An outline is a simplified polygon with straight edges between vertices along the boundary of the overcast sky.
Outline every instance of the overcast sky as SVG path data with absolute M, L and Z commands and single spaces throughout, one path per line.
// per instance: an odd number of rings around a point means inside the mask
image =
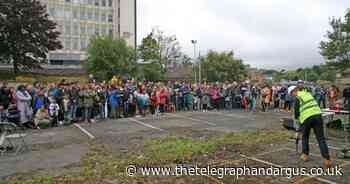
M 185 53 L 192 57 L 193 55 L 193 47 L 190 41 L 192 39 L 197 39 L 200 46 L 201 53 L 204 54 L 211 49 L 219 51 L 225 51 L 234 50 L 235 54 L 249 64 L 255 67 L 264 68 L 272 68 L 279 69 L 284 68 L 310 66 L 324 62 L 322 58 L 319 54 L 319 43 L 324 37 L 326 31 L 330 29 L 328 22 L 330 17 L 343 17 L 347 8 L 350 8 L 350 0 L 220 0 L 216 1 L 212 0 L 138 0 L 138 38 L 139 42 L 151 31 L 153 27 L 158 26 L 168 34 L 176 34 Z

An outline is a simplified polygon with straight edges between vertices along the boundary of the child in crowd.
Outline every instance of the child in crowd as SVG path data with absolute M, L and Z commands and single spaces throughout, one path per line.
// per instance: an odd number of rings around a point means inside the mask
M 49 118 L 51 127 L 55 127 L 58 126 L 58 117 L 60 108 L 58 104 L 55 99 L 51 97 L 50 100 L 49 98 L 50 104 L 48 110 Z

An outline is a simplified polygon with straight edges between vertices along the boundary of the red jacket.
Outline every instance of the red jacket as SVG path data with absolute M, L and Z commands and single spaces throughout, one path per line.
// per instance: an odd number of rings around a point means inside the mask
M 164 90 L 161 90 L 163 91 L 160 91 L 159 96 L 159 104 L 163 105 L 166 104 L 167 94 L 168 93 Z
M 158 99 L 156 95 L 152 95 L 150 98 L 151 105 L 153 106 L 157 106 L 158 104 Z

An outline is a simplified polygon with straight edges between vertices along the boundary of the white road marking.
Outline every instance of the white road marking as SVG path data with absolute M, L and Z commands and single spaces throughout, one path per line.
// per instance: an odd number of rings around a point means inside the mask
M 269 165 L 275 167 L 281 168 L 285 168 L 286 167 L 276 164 L 266 161 L 256 158 L 252 157 L 249 157 L 241 154 L 240 156 L 244 158 L 258 162 Z M 311 174 L 306 174 L 307 177 L 308 175 L 308 177 L 316 179 L 316 180 L 324 182 L 330 184 L 337 184 L 337 183 L 332 181 L 321 178 L 315 176 L 309 175 Z
M 249 115 L 251 114 L 247 114 L 247 116 L 240 115 L 233 113 L 235 112 L 230 113 L 230 114 L 217 111 L 217 112 L 212 111 L 208 111 L 209 113 L 223 115 L 229 117 L 239 118 L 244 119 L 249 119 Z
M 202 123 L 212 126 L 217 126 L 216 124 L 208 121 L 197 119 L 192 118 L 184 116 L 172 114 L 168 113 L 170 114 L 167 114 L 167 115 L 180 118 L 187 119 L 193 121 Z
M 95 136 L 94 136 L 89 132 L 85 129 L 83 128 L 79 125 L 77 124 L 75 124 L 73 125 L 79 129 L 91 139 L 95 139 Z
M 328 144 L 328 148 L 331 149 L 339 151 L 343 150 L 343 148 L 336 147 L 334 146 L 329 146 Z M 308 143 L 312 145 L 317 145 L 318 147 L 318 144 L 310 142 Z M 294 142 L 295 144 L 295 140 L 294 139 L 290 139 L 289 142 Z
M 151 125 L 138 120 L 134 118 L 130 118 L 128 119 L 134 122 L 144 126 L 150 128 L 161 131 L 165 131 L 165 130 Z
M 243 155 L 241 154 L 240 156 L 247 159 L 262 163 L 272 166 L 280 168 L 283 168 L 283 166 L 276 164 L 266 161 L 256 158 L 252 157 L 247 157 L 249 156 Z

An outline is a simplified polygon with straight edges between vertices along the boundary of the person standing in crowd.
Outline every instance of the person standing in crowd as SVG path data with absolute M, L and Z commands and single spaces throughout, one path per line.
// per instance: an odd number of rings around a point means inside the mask
M 76 85 L 72 85 L 68 92 L 69 102 L 68 106 L 69 112 L 68 120 L 71 122 L 76 122 L 77 120 L 78 101 L 79 95 L 79 90 L 77 86 Z
M 142 116 L 146 116 L 146 111 L 149 104 L 149 97 L 146 91 L 145 86 L 144 84 L 140 84 L 138 89 L 134 94 L 137 100 L 138 107 L 139 111 L 139 114 Z
M 326 99 L 325 95 L 326 93 L 323 87 L 317 86 L 315 89 L 315 98 L 318 104 L 321 108 L 326 108 L 326 101 L 325 97 Z
M 333 84 L 329 90 L 328 94 L 329 108 L 333 109 L 334 108 L 335 108 L 336 103 L 339 93 L 339 89 L 334 85 Z
M 17 108 L 20 112 L 20 122 L 21 124 L 31 128 L 30 126 L 32 125 L 33 117 L 33 110 L 31 106 L 32 98 L 29 93 L 28 90 L 27 92 L 24 85 L 19 85 L 16 94 L 17 103 Z
M 159 100 L 157 96 L 157 92 L 156 89 L 153 89 L 153 90 L 150 97 L 150 111 L 153 116 L 158 116 L 159 108 Z
M 159 94 L 158 93 L 159 99 L 159 110 L 161 114 L 165 113 L 166 111 L 166 103 L 167 97 L 168 95 L 166 90 L 165 87 L 160 87 Z
M 120 96 L 118 91 L 116 87 L 114 86 L 112 86 L 109 96 L 109 102 L 111 110 L 111 114 L 110 114 L 112 119 L 120 118 L 119 109 L 118 111 L 120 102 Z
M 249 99 L 250 103 L 250 111 L 252 112 L 256 112 L 256 107 L 257 99 L 259 94 L 258 89 L 256 85 L 252 85 L 250 92 L 250 97 L 249 95 L 250 101 Z
M 263 112 L 267 112 L 269 108 L 272 96 L 272 91 L 269 87 L 269 86 L 266 85 L 263 89 L 262 94 L 262 108 Z
M 213 86 L 209 88 L 209 92 L 211 97 L 211 100 L 213 107 L 215 110 L 219 110 L 220 98 L 219 93 L 218 82 L 216 82 Z
M 203 108 L 203 112 L 208 112 L 210 105 L 210 101 L 211 101 L 208 87 L 205 87 L 203 93 L 203 95 L 201 101 Z

